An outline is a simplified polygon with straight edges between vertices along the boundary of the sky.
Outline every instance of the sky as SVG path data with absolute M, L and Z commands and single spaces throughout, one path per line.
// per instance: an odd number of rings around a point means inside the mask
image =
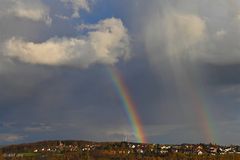
M 43 140 L 72 139 L 99 141 L 117 141 L 128 140 L 134 142 L 138 141 L 138 135 L 134 131 L 134 127 L 141 127 L 148 143 L 174 144 L 187 143 L 201 143 L 240 144 L 240 107 L 240 3 L 236 0 L 221 0 L 215 1 L 199 0 L 74 0 L 0 0 L 0 145 L 30 142 Z M 126 109 L 117 88 L 113 81 L 113 75 L 109 70 L 114 67 L 122 79 L 127 90 L 128 97 L 135 105 L 135 116 L 140 119 L 139 124 L 131 123 L 131 116 Z

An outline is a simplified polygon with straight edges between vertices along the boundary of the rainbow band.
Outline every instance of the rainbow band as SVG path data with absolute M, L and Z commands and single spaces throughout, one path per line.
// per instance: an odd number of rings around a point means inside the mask
M 195 106 L 195 110 L 197 117 L 196 115 L 197 120 L 199 123 L 199 125 L 203 131 L 204 137 L 207 143 L 213 143 L 217 141 L 216 136 L 214 136 L 213 129 L 214 128 L 212 122 L 213 124 L 213 120 L 212 120 L 210 115 L 210 111 L 208 111 L 206 104 L 204 102 L 203 98 L 204 96 L 198 94 L 195 90 L 194 85 L 189 82 L 192 86 L 191 90 L 190 88 L 189 90 L 191 94 L 190 96 L 193 101 L 193 106 Z
M 136 137 L 138 142 L 142 143 L 146 143 L 147 142 L 143 129 L 141 121 L 137 112 L 136 106 L 133 101 L 130 95 L 127 87 L 120 73 L 117 69 L 118 68 L 110 67 L 109 66 L 109 71 L 114 85 L 123 104 L 125 110 L 127 114 L 132 127 L 134 131 L 135 137 Z
M 199 132 L 201 132 L 206 143 L 217 143 L 218 141 L 217 135 L 214 131 L 216 130 L 214 124 L 214 122 L 212 118 L 210 109 L 207 102 L 205 98 L 205 95 L 201 86 L 201 84 L 198 79 L 201 79 L 197 77 L 192 77 L 192 79 L 190 79 L 184 69 L 179 63 L 177 70 L 176 68 L 175 71 L 179 74 L 175 74 L 176 81 L 183 82 L 184 82 L 182 87 L 184 87 L 184 95 L 188 98 L 191 105 L 187 108 L 188 112 L 192 113 L 195 117 L 196 122 L 198 122 L 198 126 L 201 131 Z

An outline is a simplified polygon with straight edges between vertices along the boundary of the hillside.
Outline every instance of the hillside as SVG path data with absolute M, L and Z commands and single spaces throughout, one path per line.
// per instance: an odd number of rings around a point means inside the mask
M 57 141 L 45 141 L 33 143 L 6 146 L 1 149 L 2 157 L 7 160 L 16 160 L 14 159 L 23 160 L 46 160 L 50 159 L 59 160 L 83 160 L 87 159 L 92 160 L 103 160 L 120 159 L 133 160 L 142 159 L 154 160 L 156 159 L 163 160 L 172 159 L 170 160 L 181 159 L 199 159 L 197 160 L 205 159 L 233 159 L 235 160 L 240 159 L 240 146 L 221 146 L 214 144 L 188 144 L 174 145 L 152 144 L 144 144 L 128 142 L 95 142 L 83 141 L 71 140 L 61 141 L 55 140 Z

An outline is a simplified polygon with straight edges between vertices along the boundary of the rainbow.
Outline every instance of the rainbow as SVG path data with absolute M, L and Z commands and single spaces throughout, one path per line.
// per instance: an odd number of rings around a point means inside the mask
M 121 99 L 122 102 L 125 110 L 127 114 L 136 138 L 139 143 L 146 143 L 147 141 L 144 133 L 142 124 L 139 116 L 137 112 L 136 106 L 133 101 L 131 97 L 127 87 L 121 74 L 116 67 L 109 67 L 108 69 L 112 80 L 118 94 Z
M 213 131 L 217 130 L 215 128 L 214 122 L 212 118 L 211 111 L 206 100 L 202 85 L 199 80 L 201 78 L 197 77 L 189 77 L 189 76 L 179 63 L 179 65 L 175 67 L 174 68 L 176 81 L 182 83 L 177 85 L 183 87 L 179 89 L 186 91 L 184 93 L 184 97 L 188 97 L 188 101 L 190 102 L 190 106 L 186 105 L 188 106 L 187 111 L 188 112 L 193 114 L 198 126 L 200 130 L 199 131 L 201 132 L 206 143 L 216 143 L 218 142 L 218 138 L 215 132 Z
M 203 134 L 206 142 L 209 143 L 216 143 L 217 139 L 216 135 L 214 133 L 214 126 L 213 121 L 211 117 L 210 112 L 208 109 L 207 104 L 206 105 L 204 95 L 201 94 L 201 90 L 199 87 L 199 89 L 195 88 L 194 84 L 190 84 L 192 83 L 188 81 L 189 87 L 189 96 L 192 100 L 192 103 L 194 107 L 197 120 L 201 129 L 203 130 Z M 200 91 L 200 92 L 196 92 L 197 90 Z

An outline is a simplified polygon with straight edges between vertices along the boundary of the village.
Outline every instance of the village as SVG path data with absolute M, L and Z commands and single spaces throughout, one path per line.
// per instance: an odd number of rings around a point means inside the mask
M 233 145 L 229 146 L 221 146 L 213 144 L 184 144 L 178 145 L 144 144 L 127 142 L 105 143 L 97 143 L 91 142 L 87 143 L 87 142 L 83 144 L 72 141 L 71 142 L 67 141 L 57 141 L 53 144 L 48 142 L 43 143 L 42 141 L 41 144 L 37 143 L 33 144 L 29 144 L 25 146 L 21 146 L 22 149 L 20 149 L 16 146 L 11 146 L 2 148 L 3 156 L 6 158 L 18 157 L 22 157 L 32 155 L 32 156 L 37 155 L 57 154 L 74 153 L 78 153 L 88 155 L 95 154 L 109 156 L 125 156 L 132 155 L 153 156 L 161 156 L 168 155 L 176 153 L 180 153 L 186 155 L 198 155 L 196 156 L 207 155 L 215 156 L 217 155 L 236 154 L 240 154 L 240 146 Z

